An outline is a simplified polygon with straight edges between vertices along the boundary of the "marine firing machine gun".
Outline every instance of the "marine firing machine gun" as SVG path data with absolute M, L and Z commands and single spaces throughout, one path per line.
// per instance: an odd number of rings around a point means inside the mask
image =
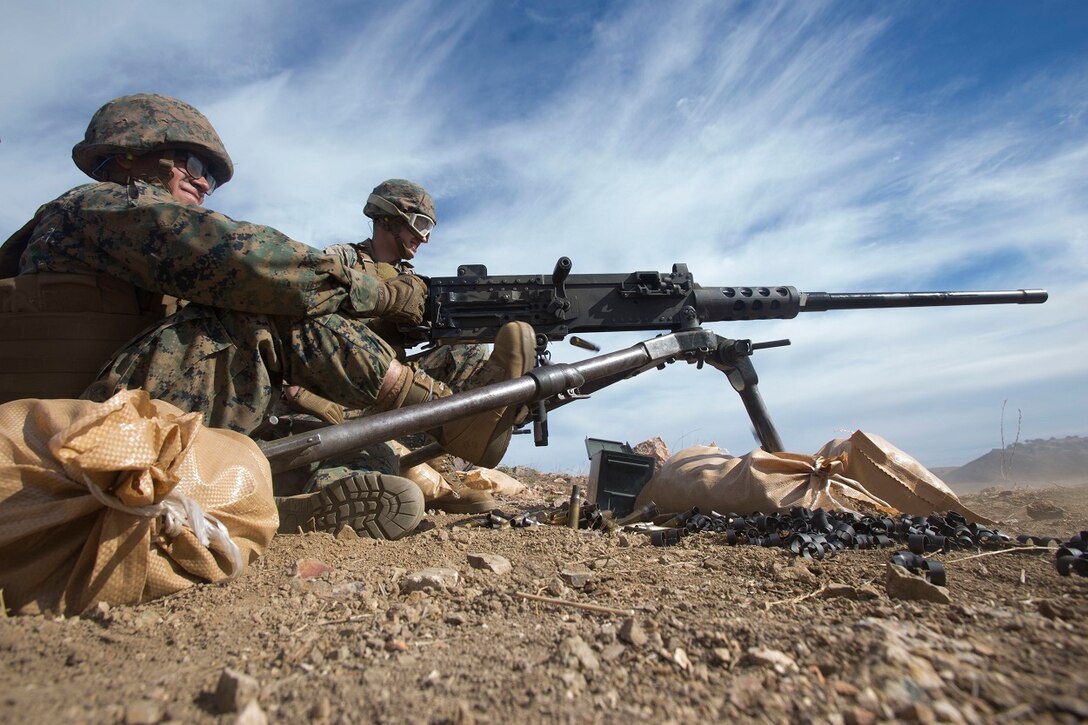
M 1035 304 L 1047 301 L 1045 290 L 848 293 L 802 292 L 791 286 L 745 287 L 704 287 L 697 285 L 685 264 L 674 264 L 671 273 L 637 272 L 626 274 L 571 274 L 572 259 L 561 257 L 550 275 L 489 276 L 484 265 L 462 265 L 455 277 L 430 277 L 424 326 L 413 331 L 434 344 L 493 341 L 502 324 L 518 320 L 531 324 L 536 332 L 537 366 L 525 376 L 443 399 L 261 444 L 275 470 L 284 470 L 410 432 L 428 430 L 447 421 L 512 404 L 529 404 L 536 445 L 548 444 L 548 412 L 619 381 L 679 360 L 720 369 L 740 396 L 764 450 L 785 450 L 758 390 L 758 378 L 750 358 L 756 350 L 790 344 L 788 340 L 761 342 L 725 338 L 702 327 L 703 323 L 794 318 L 800 313 L 833 310 L 997 304 Z M 652 331 L 665 333 L 622 350 L 571 363 L 551 363 L 548 342 L 572 336 L 572 343 L 595 351 L 597 347 L 575 336 L 579 332 Z M 402 467 L 419 461 L 402 459 Z

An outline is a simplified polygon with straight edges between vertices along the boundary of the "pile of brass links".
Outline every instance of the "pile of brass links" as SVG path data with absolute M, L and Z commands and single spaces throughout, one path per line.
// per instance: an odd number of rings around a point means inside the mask
M 1062 546 L 1057 549 L 1056 556 L 1056 564 L 1059 575 L 1068 576 L 1073 572 L 1081 576 L 1088 576 L 1088 531 L 1082 531 L 1072 537 Z
M 961 514 L 952 512 L 945 516 L 860 516 L 854 513 L 795 507 L 787 511 L 769 514 L 755 513 L 750 515 L 702 513 L 696 508 L 665 524 L 671 528 L 651 533 L 652 544 L 663 546 L 677 544 L 681 537 L 692 533 L 709 531 L 723 533 L 729 545 L 751 545 L 786 548 L 799 556 L 819 560 L 830 557 L 843 550 L 882 548 L 906 545 L 910 552 L 918 555 L 948 551 L 954 548 L 998 548 L 1010 545 L 1012 540 L 1008 535 L 981 525 L 967 522 Z
M 944 584 L 945 574 L 943 564 L 922 555 L 958 550 L 1015 548 L 1019 546 L 1043 546 L 1056 549 L 1056 566 L 1059 574 L 1088 576 L 1088 531 L 1082 531 L 1062 545 L 1057 537 L 1020 535 L 1014 539 L 1002 532 L 976 523 L 969 523 L 959 512 L 950 512 L 944 516 L 934 515 L 865 516 L 847 512 L 795 507 L 786 511 L 768 514 L 704 513 L 697 508 L 671 517 L 650 531 L 650 542 L 656 546 L 678 545 L 682 538 L 695 533 L 710 532 L 723 534 L 726 544 L 784 548 L 806 559 L 823 560 L 845 550 L 907 547 L 892 556 L 891 561 L 937 584 Z M 637 522 L 653 519 L 657 512 L 653 502 L 622 519 L 615 519 L 611 511 L 584 500 L 574 507 L 566 500 L 558 506 L 511 515 L 498 510 L 464 521 L 458 525 L 491 528 L 522 528 L 538 524 L 555 525 L 588 530 L 611 531 Z
M 1007 534 L 976 523 L 968 523 L 961 513 L 951 512 L 944 516 L 860 516 L 852 513 L 795 507 L 784 512 L 743 516 L 736 514 L 701 513 L 697 508 L 676 516 L 664 524 L 668 528 L 651 531 L 651 543 L 657 546 L 675 545 L 686 535 L 701 532 L 723 533 L 727 544 L 786 548 L 796 555 L 820 561 L 846 549 L 867 549 L 906 546 L 908 551 L 899 551 L 891 561 L 924 576 L 935 584 L 943 584 L 945 579 L 943 564 L 921 555 L 932 553 L 946 553 L 953 549 L 1000 549 L 1021 546 L 1056 546 L 1060 540 L 1056 537 L 1020 535 L 1014 540 Z M 1088 531 L 1082 531 L 1056 550 L 1056 566 L 1059 574 L 1088 576 Z

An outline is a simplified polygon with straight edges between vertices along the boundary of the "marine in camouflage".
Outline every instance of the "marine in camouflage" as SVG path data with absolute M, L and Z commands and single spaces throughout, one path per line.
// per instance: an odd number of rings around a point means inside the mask
M 195 204 L 179 203 L 158 178 L 119 180 L 106 173 L 109 180 L 77 187 L 39 209 L 34 219 L 4 244 L 3 260 L 18 260 L 18 274 L 53 273 L 108 276 L 130 283 L 138 289 L 187 301 L 180 310 L 138 336 L 112 358 L 85 395 L 100 401 L 120 389 L 139 387 L 186 410 L 204 412 L 206 424 L 250 433 L 260 424 L 283 380 L 291 380 L 344 405 L 361 408 L 372 404 L 395 351 L 366 325 L 380 307 L 382 282 L 271 228 L 233 219 Z M 152 93 L 118 98 L 102 107 L 89 124 L 84 140 L 73 149 L 73 160 L 92 177 L 115 155 L 189 148 L 205 154 L 220 185 L 232 176 L 233 165 L 209 121 L 188 104 Z

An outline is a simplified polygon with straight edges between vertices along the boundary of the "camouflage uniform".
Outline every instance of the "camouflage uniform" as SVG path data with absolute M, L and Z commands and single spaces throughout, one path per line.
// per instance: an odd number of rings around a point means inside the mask
M 204 412 L 206 425 L 250 432 L 260 424 L 282 379 L 289 379 L 342 404 L 360 408 L 372 404 L 394 351 L 357 316 L 371 313 L 377 298 L 375 278 L 344 268 L 338 259 L 293 241 L 272 228 L 232 220 L 219 213 L 178 203 L 158 185 L 135 180 L 127 188 L 110 182 L 78 187 L 45 206 L 21 260 L 21 273 L 54 272 L 105 274 L 127 280 L 137 287 L 189 300 L 188 304 L 118 352 L 84 396 L 101 401 L 123 388 L 140 388 L 183 409 Z
M 188 304 L 136 338 L 113 357 L 84 396 L 101 401 L 123 388 L 144 388 L 156 398 L 205 414 L 205 424 L 249 433 L 258 426 L 285 378 L 352 408 L 372 405 L 395 351 L 367 326 L 366 317 L 376 317 L 384 281 L 344 266 L 340 258 L 317 251 L 269 227 L 234 220 L 199 206 L 178 203 L 161 180 L 115 179 L 77 187 L 39 209 L 34 219 L 4 245 L 3 259 L 19 256 L 19 274 L 56 273 L 104 275 L 130 283 L 139 290 L 188 300 Z M 96 179 L 111 158 L 124 152 L 149 152 L 158 149 L 195 149 L 210 159 L 210 171 L 221 185 L 231 178 L 233 166 L 214 130 L 198 111 L 180 101 L 149 93 L 112 100 L 94 115 L 84 140 L 72 150 L 76 165 Z

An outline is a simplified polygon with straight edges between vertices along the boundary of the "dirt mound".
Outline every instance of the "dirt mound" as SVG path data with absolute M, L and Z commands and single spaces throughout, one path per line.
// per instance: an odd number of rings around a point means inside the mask
M 415 534 L 394 543 L 319 534 L 277 536 L 264 560 L 229 586 L 202 586 L 143 606 L 99 609 L 79 619 L 41 616 L 0 620 L 0 722 L 254 722 L 265 716 L 272 722 L 577 722 L 726 720 L 860 722 L 894 719 L 927 722 L 980 723 L 1010 719 L 1070 723 L 1088 718 L 1088 622 L 1083 614 L 1088 578 L 1058 576 L 1052 552 L 936 554 L 946 567 L 948 604 L 889 598 L 885 584 L 891 550 L 847 551 L 824 561 L 799 560 L 782 549 L 727 546 L 721 533 L 695 534 L 668 548 L 652 548 L 643 535 L 584 531 L 548 526 L 495 530 L 466 526 L 467 518 L 433 514 Z M 1001 520 L 1005 532 L 1068 536 L 1088 526 L 1088 490 L 1081 486 L 1033 492 L 991 489 L 964 498 L 966 504 Z M 562 499 L 578 479 L 519 468 L 512 471 L 532 486 L 533 498 L 504 501 L 506 510 L 523 510 Z M 232 712 L 252 700 L 246 719 Z
M 994 449 L 982 456 L 964 465 L 945 473 L 942 479 L 951 484 L 977 483 L 1022 484 L 1059 483 L 1080 481 L 1088 477 L 1088 437 L 1069 436 L 1064 438 L 1036 439 L 1013 444 L 1003 449 Z

